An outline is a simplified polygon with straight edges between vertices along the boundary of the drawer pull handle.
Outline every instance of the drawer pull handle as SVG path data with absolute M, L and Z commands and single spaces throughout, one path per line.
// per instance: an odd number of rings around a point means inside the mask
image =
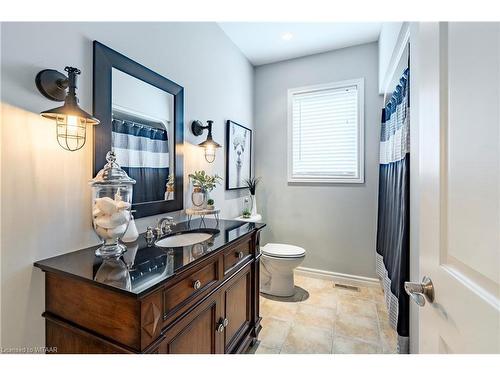
M 201 284 L 200 280 L 196 280 L 193 284 L 193 288 L 196 290 L 200 289 L 201 285 Z
M 236 255 L 237 255 L 238 259 L 242 259 L 244 257 L 244 253 L 242 251 L 238 251 Z
M 222 323 L 224 327 L 228 327 L 226 326 L 230 323 L 229 322 L 227 318 L 225 318 Z

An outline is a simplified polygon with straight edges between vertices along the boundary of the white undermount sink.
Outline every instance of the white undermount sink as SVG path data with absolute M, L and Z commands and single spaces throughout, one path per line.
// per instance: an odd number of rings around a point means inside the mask
M 170 236 L 159 240 L 155 243 L 156 246 L 163 247 L 180 247 L 187 246 L 199 243 L 207 240 L 213 236 L 213 233 L 197 232 L 193 232 L 191 233 L 183 233 L 175 235 Z

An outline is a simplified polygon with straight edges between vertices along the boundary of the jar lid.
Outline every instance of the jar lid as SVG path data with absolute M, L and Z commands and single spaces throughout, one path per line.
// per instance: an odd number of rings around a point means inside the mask
M 134 184 L 137 182 L 128 176 L 126 172 L 116 163 L 116 156 L 114 151 L 109 151 L 106 156 L 107 163 L 104 168 L 99 171 L 95 178 L 90 181 L 91 185 L 95 185 L 100 184 L 104 185 L 109 184 Z

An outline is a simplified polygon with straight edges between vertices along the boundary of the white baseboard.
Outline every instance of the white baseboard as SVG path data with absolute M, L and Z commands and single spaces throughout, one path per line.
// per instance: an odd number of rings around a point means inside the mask
M 345 283 L 356 286 L 380 286 L 380 281 L 376 278 L 371 278 L 362 276 L 339 273 L 335 272 L 316 269 L 304 267 L 298 267 L 294 270 L 296 274 L 310 277 L 314 278 L 330 280 L 336 282 L 341 283 Z

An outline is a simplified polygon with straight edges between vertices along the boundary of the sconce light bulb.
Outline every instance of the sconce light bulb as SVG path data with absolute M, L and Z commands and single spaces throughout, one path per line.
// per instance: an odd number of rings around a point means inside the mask
M 67 128 L 68 134 L 72 135 L 76 135 L 77 131 L 77 126 L 78 120 L 76 116 L 68 115 L 67 118 Z
M 73 127 L 77 125 L 77 120 L 76 116 L 68 115 L 67 118 L 67 125 L 69 126 L 73 126 Z
M 214 162 L 215 158 L 215 153 L 216 151 L 214 147 L 212 146 L 208 146 L 206 147 L 205 148 L 205 158 L 208 163 L 210 163 Z
M 75 151 L 83 147 L 85 143 L 86 137 L 86 120 L 78 116 L 72 115 L 66 115 L 57 117 L 56 122 L 57 136 L 57 140 L 60 146 L 69 151 Z

